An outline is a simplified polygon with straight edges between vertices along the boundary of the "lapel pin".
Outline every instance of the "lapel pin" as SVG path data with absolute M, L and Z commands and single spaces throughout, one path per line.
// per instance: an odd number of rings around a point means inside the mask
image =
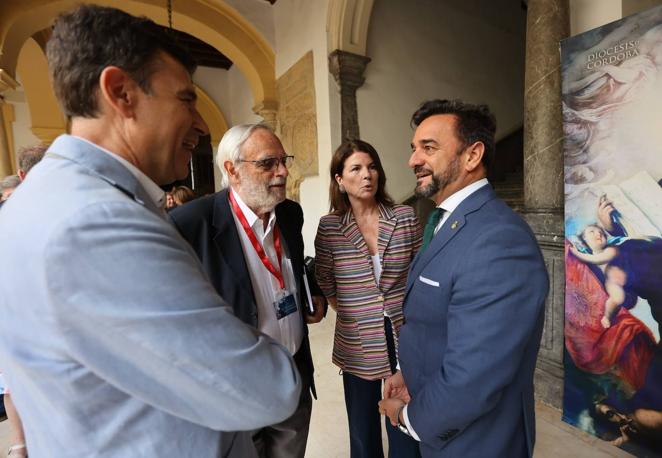
M 451 229 L 453 230 L 456 229 L 458 225 L 458 221 L 454 221 L 451 225 Z

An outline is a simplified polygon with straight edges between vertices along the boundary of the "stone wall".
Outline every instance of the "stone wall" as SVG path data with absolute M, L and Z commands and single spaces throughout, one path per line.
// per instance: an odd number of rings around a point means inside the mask
M 279 108 L 278 112 L 279 134 L 284 147 L 288 154 L 295 156 L 294 164 L 289 168 L 287 191 L 288 198 L 299 201 L 299 188 L 304 177 L 318 175 L 318 161 L 317 122 L 314 77 L 313 54 L 310 50 L 277 80 L 277 89 L 279 97 Z

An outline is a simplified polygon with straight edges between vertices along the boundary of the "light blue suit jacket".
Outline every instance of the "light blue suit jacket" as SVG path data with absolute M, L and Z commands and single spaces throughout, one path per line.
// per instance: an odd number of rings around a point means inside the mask
M 405 325 L 401 328 L 399 354 L 401 370 L 412 397 L 408 410 L 409 422 L 422 440 L 421 449 L 423 457 L 513 457 L 532 456 L 535 436 L 533 376 L 541 336 L 548 285 L 547 271 L 535 238 L 526 223 L 495 195 L 488 184 L 466 198 L 449 217 L 425 251 L 420 253 L 412 264 L 404 305 Z
M 0 258 L 11 267 L 0 276 L 0 363 L 25 426 L 30 457 L 250 457 L 250 435 L 217 432 L 250 430 L 276 423 L 290 416 L 299 403 L 300 379 L 288 350 L 238 320 L 212 287 L 192 250 L 162 215 L 133 175 L 119 162 L 87 142 L 68 136 L 59 137 L 0 214 Z

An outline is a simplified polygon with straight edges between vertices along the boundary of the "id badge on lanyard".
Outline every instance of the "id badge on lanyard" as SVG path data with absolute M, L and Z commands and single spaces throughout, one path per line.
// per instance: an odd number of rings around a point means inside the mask
M 280 289 L 275 295 L 275 300 L 273 304 L 278 321 L 279 320 L 297 311 L 297 305 L 293 294 L 286 290 L 282 269 L 282 250 L 279 231 L 277 226 L 274 226 L 273 233 L 274 246 L 278 260 L 280 270 L 277 269 L 271 262 L 247 221 L 241 209 L 235 200 L 232 190 L 229 193 L 229 201 L 243 228 L 252 245 L 263 264 L 279 283 Z
M 297 311 L 297 307 L 294 295 L 290 293 L 286 290 L 280 290 L 276 295 L 276 299 L 273 304 L 275 309 L 277 319 L 279 320 Z

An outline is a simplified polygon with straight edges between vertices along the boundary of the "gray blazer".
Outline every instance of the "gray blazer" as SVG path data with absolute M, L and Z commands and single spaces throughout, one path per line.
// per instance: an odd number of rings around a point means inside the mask
M 526 223 L 495 195 L 488 184 L 467 197 L 451 214 L 425 251 L 415 258 L 410 271 L 404 305 L 405 323 L 401 329 L 399 354 L 401 370 L 412 398 L 407 411 L 410 423 L 421 439 L 422 457 L 523 457 L 532 455 L 535 437 L 533 375 L 541 336 L 548 285 L 546 268 L 535 238 Z
M 217 432 L 250 430 L 274 424 L 290 416 L 298 404 L 301 381 L 288 350 L 238 320 L 209 283 L 193 251 L 157 209 L 137 180 L 123 165 L 88 142 L 69 136 L 60 136 L 3 210 L 0 219 L 0 258 L 13 266 L 0 276 L 0 363 L 25 426 L 30 457 L 234 456 L 249 456 L 235 435 Z

